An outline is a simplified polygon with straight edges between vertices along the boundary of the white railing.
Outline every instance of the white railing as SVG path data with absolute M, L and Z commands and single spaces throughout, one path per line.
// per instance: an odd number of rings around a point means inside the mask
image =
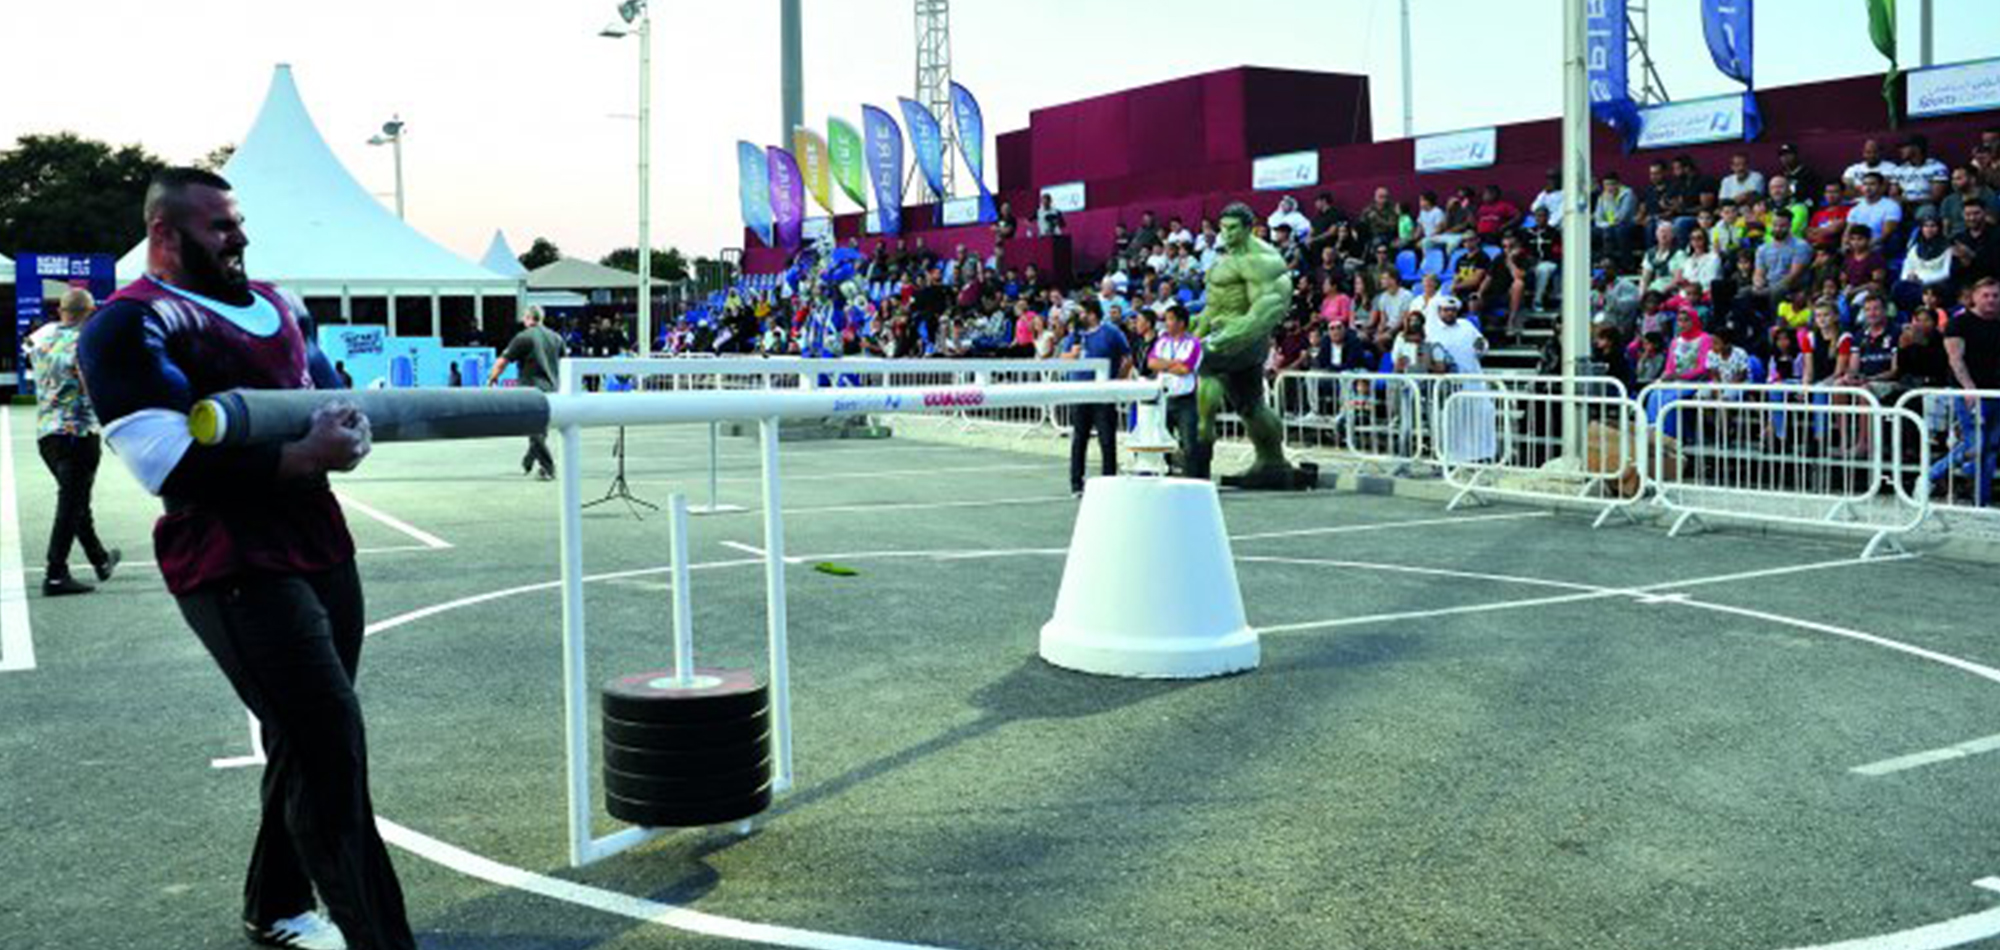
M 2000 507 L 1994 507 L 1994 474 L 2000 451 L 2000 390 L 1920 389 L 1901 394 L 1896 407 L 1921 421 L 1920 426 L 1906 438 L 1923 444 L 1931 460 L 1924 468 L 1926 494 L 1921 497 L 1950 526 L 1971 523 L 1990 529 L 2000 528 Z
M 1430 458 L 1426 398 L 1416 377 L 1371 373 L 1310 371 L 1282 373 L 1275 388 L 1276 406 L 1285 418 L 1285 439 L 1288 452 L 1353 464 L 1358 470 L 1407 471 L 1407 467 Z
M 1443 399 L 1437 413 L 1437 452 L 1446 482 L 1458 490 L 1447 509 L 1491 496 L 1582 501 L 1600 508 L 1594 527 L 1643 500 L 1636 464 L 1642 431 L 1635 404 L 1621 394 L 1590 395 L 1591 386 L 1568 393 L 1462 383 L 1441 387 Z

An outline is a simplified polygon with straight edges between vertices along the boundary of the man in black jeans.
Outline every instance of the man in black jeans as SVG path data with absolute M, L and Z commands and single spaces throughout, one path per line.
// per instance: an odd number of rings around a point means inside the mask
M 120 559 L 120 551 L 103 547 L 96 533 L 91 508 L 91 495 L 101 455 L 97 421 L 83 388 L 76 357 L 81 328 L 96 303 L 86 290 L 72 288 L 60 299 L 57 322 L 47 324 L 27 339 L 37 401 L 38 452 L 57 483 L 58 499 L 50 536 L 42 590 L 45 597 L 89 593 L 95 588 L 73 577 L 67 562 L 73 544 L 80 543 L 99 580 L 108 580 Z
M 1116 439 L 1118 424 L 1116 407 L 1111 404 L 1086 404 L 1072 407 L 1072 436 L 1070 478 L 1073 493 L 1081 494 L 1084 487 L 1084 468 L 1089 444 L 1094 429 L 1098 441 L 1103 475 L 1112 476 L 1117 474 Z M 1074 333 L 1068 342 L 1063 358 L 1103 358 L 1109 361 L 1109 379 L 1124 377 L 1129 345 L 1122 328 L 1104 322 L 1101 303 L 1094 299 L 1081 301 L 1085 328 Z
M 261 822 L 245 882 L 242 925 L 254 942 L 284 947 L 410 950 L 415 946 L 396 874 L 373 820 L 363 722 L 354 684 L 363 637 L 363 593 L 354 563 L 354 544 L 326 475 L 356 468 L 370 449 L 368 420 L 349 403 L 316 410 L 307 435 L 284 445 L 233 447 L 199 445 L 191 438 L 188 415 L 197 400 L 231 389 L 336 389 L 341 381 L 313 341 L 311 317 L 297 297 L 245 276 L 243 220 L 226 180 L 205 171 L 170 168 L 156 176 L 146 195 L 147 271 L 90 319 L 78 349 L 83 376 L 114 451 L 143 487 L 162 498 L 166 511 L 153 530 L 158 565 L 185 619 L 262 727 L 268 762 L 263 780 Z M 316 912 L 315 892 L 333 920 Z

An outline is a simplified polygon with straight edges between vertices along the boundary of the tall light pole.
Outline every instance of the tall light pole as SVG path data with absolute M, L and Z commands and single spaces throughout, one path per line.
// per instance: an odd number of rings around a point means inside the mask
M 1401 64 L 1402 132 L 1405 138 L 1414 138 L 1414 118 L 1413 85 L 1411 0 L 1401 0 L 1400 22 Z
M 1585 445 L 1585 416 L 1574 399 L 1584 393 L 1578 383 L 1584 360 L 1588 358 L 1591 311 L 1591 117 L 1588 84 L 1588 31 L 1584 0 L 1565 0 L 1563 11 L 1563 79 L 1562 164 L 1563 210 L 1562 302 L 1559 329 L 1565 397 L 1571 400 L 1564 414 L 1564 454 L 1582 461 Z
M 395 189 L 396 211 L 399 219 L 405 219 L 404 186 L 401 145 L 405 124 L 398 115 L 382 125 L 380 134 L 371 137 L 367 142 L 372 146 L 393 145 L 395 177 Z
M 639 236 L 638 259 L 639 270 L 638 335 L 638 353 L 642 358 L 651 356 L 653 347 L 653 297 L 651 283 L 650 202 L 650 113 L 651 87 L 650 48 L 650 12 L 647 0 L 624 0 L 617 8 L 621 21 L 609 24 L 599 34 L 604 37 L 619 38 L 636 33 L 640 43 L 639 138 L 638 176 L 639 180 Z
M 802 22 L 800 0 L 780 0 L 781 30 L 781 74 L 782 128 L 778 143 L 789 144 L 792 140 L 793 131 L 804 124 L 802 60 Z

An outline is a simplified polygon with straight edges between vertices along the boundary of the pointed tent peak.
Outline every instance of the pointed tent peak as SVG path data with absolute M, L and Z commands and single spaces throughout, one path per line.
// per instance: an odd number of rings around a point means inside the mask
M 496 229 L 488 248 L 480 262 L 482 266 L 503 276 L 518 277 L 528 273 L 511 247 L 501 229 Z

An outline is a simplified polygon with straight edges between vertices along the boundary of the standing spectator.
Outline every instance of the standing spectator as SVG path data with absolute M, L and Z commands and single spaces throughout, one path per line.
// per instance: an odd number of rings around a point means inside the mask
M 1401 207 L 1393 201 L 1388 188 L 1379 186 L 1374 190 L 1372 202 L 1360 214 L 1364 240 L 1371 245 L 1392 245 L 1399 242 L 1401 222 L 1403 215 Z
M 1497 446 L 1497 405 L 1491 398 L 1463 397 L 1455 400 L 1447 398 L 1442 401 L 1448 418 L 1441 420 L 1448 435 L 1442 449 L 1445 461 L 1458 463 L 1484 461 L 1495 457 Z M 1469 321 L 1461 319 L 1459 302 L 1450 296 L 1440 302 L 1438 331 L 1430 343 L 1433 365 L 1439 372 L 1464 376 L 1483 375 L 1482 360 L 1487 351 L 1487 342 L 1480 330 Z M 1455 384 L 1460 393 L 1477 393 L 1487 390 L 1486 382 L 1472 381 Z
M 1879 141 L 1871 138 L 1863 142 L 1861 160 L 1849 166 L 1841 176 L 1842 184 L 1851 195 L 1861 193 L 1865 176 L 1872 174 L 1886 176 L 1896 165 L 1883 159 Z
M 1893 166 L 1884 173 L 1886 178 L 1900 186 L 1906 198 L 1913 199 L 1928 194 L 1932 180 L 1948 180 L 1950 173 L 1948 168 L 1941 162 L 1929 156 L 1927 138 L 1918 134 L 1906 140 L 1901 147 L 1901 164 Z
M 1739 151 L 1730 156 L 1730 172 L 1719 182 L 1717 194 L 1723 204 L 1733 203 L 1745 194 L 1756 195 L 1764 193 L 1766 186 L 1765 176 L 1751 169 L 1748 154 Z
M 488 387 L 496 386 L 501 376 L 510 365 L 515 366 L 519 385 L 554 393 L 559 375 L 559 366 L 564 350 L 563 338 L 543 325 L 544 315 L 540 306 L 530 306 L 520 317 L 523 328 L 510 342 L 495 362 L 486 381 Z M 553 480 L 555 463 L 546 445 L 546 432 L 528 435 L 528 450 L 521 461 L 524 475 L 534 470 L 539 480 Z
M 1823 184 L 1821 175 L 1803 164 L 1794 145 L 1787 143 L 1779 146 L 1779 169 L 1777 173 L 1785 176 L 1792 184 L 1794 190 L 1799 194 L 1811 195 L 1820 193 Z
M 1607 172 L 1603 177 L 1592 220 L 1594 243 L 1613 255 L 1624 256 L 1634 250 L 1638 238 L 1637 199 L 1632 190 L 1625 186 L 1615 172 Z
M 1500 236 L 1513 229 L 1521 221 L 1521 214 L 1517 206 L 1503 197 L 1501 189 L 1496 185 L 1489 184 L 1484 189 L 1480 203 L 1476 207 L 1474 229 L 1483 244 L 1494 244 L 1499 242 Z
M 1991 225 L 1991 217 L 1985 205 L 1967 204 L 1963 211 L 1966 228 L 1954 239 L 1955 266 L 1960 275 L 1959 286 L 1970 286 L 1988 278 L 2000 278 L 2000 234 Z
M 1070 481 L 1073 493 L 1080 495 L 1084 488 L 1084 470 L 1088 444 L 1095 429 L 1100 454 L 1102 475 L 1109 477 L 1117 475 L 1116 432 L 1118 423 L 1115 406 L 1107 403 L 1073 406 Z M 1125 374 L 1129 353 L 1128 342 L 1123 332 L 1105 321 L 1102 305 L 1096 300 L 1082 300 L 1082 329 L 1074 333 L 1066 344 L 1064 359 L 1104 359 L 1108 361 L 1110 379 L 1122 378 Z
M 1065 221 L 1062 212 L 1055 207 L 1053 196 L 1045 193 L 1041 197 L 1041 203 L 1037 213 L 1037 230 L 1040 235 L 1046 237 L 1065 233 Z
M 93 592 L 94 587 L 73 577 L 67 560 L 73 545 L 79 542 L 99 581 L 109 580 L 122 555 L 118 548 L 105 549 L 96 534 L 91 504 L 95 475 L 101 459 L 99 425 L 84 387 L 76 353 L 84 324 L 96 307 L 88 291 L 73 288 L 65 292 L 58 303 L 58 319 L 39 328 L 27 338 L 26 354 L 32 371 L 36 398 L 37 450 L 57 485 L 57 501 L 48 543 L 42 589 L 43 596 L 61 596 Z
M 1165 331 L 1152 345 L 1148 352 L 1147 368 L 1164 380 L 1163 389 L 1167 399 L 1167 423 L 1170 431 L 1177 436 L 1180 446 L 1177 460 L 1182 476 L 1206 480 L 1209 476 L 1207 461 L 1198 443 L 1198 406 L 1197 395 L 1202 349 L 1200 339 L 1189 333 L 1189 314 L 1185 307 L 1177 303 L 1168 308 L 1165 318 Z
M 1528 214 L 1532 218 L 1537 212 L 1546 211 L 1546 224 L 1560 228 L 1563 210 L 1563 198 L 1562 177 L 1560 169 L 1552 169 L 1546 173 L 1544 185 L 1531 204 Z
M 1947 458 L 1933 466 L 1931 478 L 1934 483 L 1942 483 L 1947 472 L 1970 457 L 1975 470 L 1975 505 L 1990 505 L 1997 458 L 2000 454 L 2000 398 L 1979 395 L 1976 391 L 1992 392 L 2000 389 L 2000 281 L 1986 276 L 1972 287 L 1972 308 L 1951 321 L 1945 332 L 1945 349 L 1953 380 L 1967 393 L 1955 408 L 1961 421 L 1962 441 Z
M 1880 173 L 1870 172 L 1863 176 L 1861 182 L 1862 197 L 1856 201 L 1847 218 L 1848 224 L 1865 226 L 1869 232 L 1871 243 L 1876 246 L 1894 246 L 1890 243 L 1896 236 L 1903 216 L 1902 205 L 1884 194 L 1886 178 Z

